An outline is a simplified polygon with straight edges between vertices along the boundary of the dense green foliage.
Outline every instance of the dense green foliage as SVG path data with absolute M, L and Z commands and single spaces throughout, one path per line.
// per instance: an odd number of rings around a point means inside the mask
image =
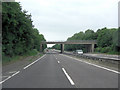
M 20 55 L 16 55 L 11 57 L 7 56 L 3 56 L 2 60 L 3 58 L 2 64 L 5 65 L 9 64 L 11 62 L 15 62 L 21 60 L 23 60 L 25 58 L 31 56 L 29 57 L 34 56 L 38 56 L 38 52 L 39 53 L 36 49 L 32 49 L 34 50 L 31 50 L 23 55 L 22 56 Z M 40 53 L 40 55 L 41 55 L 41 54 Z
M 120 34 L 120 29 L 116 29 L 114 28 L 110 29 L 106 28 L 101 28 L 103 29 L 99 29 L 95 32 L 92 30 L 87 30 L 84 32 L 80 32 L 75 34 L 71 37 L 70 37 L 66 40 L 97 40 L 97 43 L 95 51 L 97 52 L 106 53 L 114 53 L 112 54 L 116 53 L 115 54 L 120 51 L 119 49 L 120 47 L 120 43 L 119 45 L 120 39 L 119 41 L 118 37 Z M 79 49 L 81 49 L 85 52 L 89 52 L 88 49 L 89 45 L 65 45 L 65 50 L 71 51 Z M 56 45 L 54 46 L 53 47 L 53 48 L 60 49 L 60 45 Z
M 52 47 L 52 48 L 60 50 L 61 48 L 60 44 L 57 44 Z
M 41 34 L 39 34 L 38 30 L 35 28 L 34 27 L 32 23 L 31 16 L 32 15 L 27 14 L 27 11 L 22 11 L 22 9 L 19 3 L 15 2 L 4 2 L 6 3 L 2 3 L 2 48 L 3 56 L 6 56 L 11 57 L 19 55 L 23 55 L 27 53 L 28 53 L 34 49 L 38 50 L 39 52 L 40 50 L 40 43 L 41 41 L 45 41 L 45 39 L 43 35 Z M 46 45 L 44 45 L 44 48 L 46 48 Z
M 97 32 L 97 42 L 98 48 L 96 48 L 97 53 L 98 52 L 107 53 L 114 53 L 119 52 L 119 51 L 118 47 L 119 49 L 118 41 L 118 31 L 120 30 L 116 29 L 113 29 L 115 28 L 111 29 L 103 28 L 104 29 L 99 29 Z

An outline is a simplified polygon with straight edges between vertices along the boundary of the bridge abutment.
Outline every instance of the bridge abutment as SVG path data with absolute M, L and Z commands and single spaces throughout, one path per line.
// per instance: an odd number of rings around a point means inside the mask
M 92 44 L 91 47 L 91 51 L 93 54 L 94 50 L 94 46 L 96 45 Z
M 42 44 L 40 44 L 40 52 L 42 52 Z
M 64 44 L 61 44 L 61 53 L 65 52 L 64 51 Z
M 96 45 L 92 44 L 88 46 L 89 48 L 89 52 L 92 53 L 94 52 L 94 46 Z

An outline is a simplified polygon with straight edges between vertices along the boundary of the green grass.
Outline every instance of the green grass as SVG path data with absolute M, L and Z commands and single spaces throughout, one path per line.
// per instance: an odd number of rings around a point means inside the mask
M 108 54 L 116 55 L 120 55 L 120 52 L 108 52 Z
M 40 56 L 43 56 L 43 54 L 40 54 Z
M 113 52 L 115 51 L 111 52 L 103 53 L 104 54 L 116 55 L 120 55 L 120 52 Z M 102 52 L 94 52 L 94 54 L 102 54 Z
M 2 64 L 4 65 L 15 62 L 19 60 L 23 59 L 29 56 L 34 56 L 38 55 L 39 52 L 35 49 L 34 49 L 30 51 L 21 56 L 22 55 L 18 56 L 19 55 L 11 57 L 7 56 L 6 57 L 3 53 L 2 58 Z M 40 54 L 41 56 L 43 55 L 41 54 Z M 32 60 L 33 59 L 29 60 L 32 61 Z
M 34 60 L 32 59 L 28 60 L 31 62 Z
M 34 50 L 29 51 L 25 54 L 23 55 L 28 56 L 34 56 L 38 54 L 39 53 L 36 49 L 32 49 Z
M 5 65 L 9 63 L 15 62 L 21 58 L 24 58 L 26 56 L 15 56 L 11 57 L 5 56 L 3 54 L 2 59 L 2 64 Z

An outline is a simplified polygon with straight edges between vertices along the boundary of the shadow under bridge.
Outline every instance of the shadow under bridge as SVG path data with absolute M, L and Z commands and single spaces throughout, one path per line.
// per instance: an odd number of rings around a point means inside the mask
M 64 45 L 67 44 L 79 44 L 90 45 L 90 52 L 94 53 L 92 52 L 94 52 L 94 47 L 96 43 L 97 45 L 97 41 L 95 40 L 69 40 L 67 41 L 41 41 L 40 47 L 41 53 L 42 51 L 42 45 L 45 44 L 60 44 L 61 46 L 61 53 L 65 52 L 64 51 Z

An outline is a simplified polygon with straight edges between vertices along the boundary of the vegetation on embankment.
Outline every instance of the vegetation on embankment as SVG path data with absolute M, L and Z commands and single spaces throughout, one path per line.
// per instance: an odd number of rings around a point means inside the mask
M 34 25 L 32 23 L 33 21 L 31 19 L 31 15 L 28 14 L 26 10 L 22 10 L 22 6 L 21 8 L 20 3 L 14 2 L 3 2 L 2 5 L 2 61 L 5 62 L 11 61 L 13 60 L 17 60 L 19 57 L 23 56 L 27 56 L 36 55 L 40 49 L 40 43 L 41 41 L 45 41 L 45 39 L 43 35 L 39 33 L 38 29 L 34 28 Z M 44 44 L 43 49 L 46 48 L 46 44 L 45 46 Z
M 120 32 L 120 27 L 119 29 L 115 28 L 107 29 L 109 28 L 101 28 L 103 29 L 98 29 L 95 33 L 94 30 L 89 30 L 91 29 L 84 31 L 86 32 L 80 32 L 75 34 L 71 37 L 70 37 L 66 40 L 97 40 L 97 45 L 95 49 L 95 52 L 100 53 L 116 54 L 120 54 L 120 38 L 119 40 Z M 81 49 L 85 52 L 87 52 L 87 49 L 88 45 L 65 45 L 65 50 L 70 51 L 76 50 L 77 49 Z M 60 49 L 60 45 L 57 44 L 52 47 L 52 48 L 59 49 Z
M 2 60 L 3 67 L 5 65 L 6 65 L 17 62 L 17 61 L 21 61 L 27 59 L 25 58 L 29 58 L 28 62 L 29 61 L 33 61 L 34 60 L 33 57 L 37 57 L 40 56 L 40 58 L 43 54 L 39 52 L 35 49 L 30 51 L 29 52 L 24 54 L 25 55 L 18 55 L 10 57 L 3 54 L 2 57 L 3 62 Z

